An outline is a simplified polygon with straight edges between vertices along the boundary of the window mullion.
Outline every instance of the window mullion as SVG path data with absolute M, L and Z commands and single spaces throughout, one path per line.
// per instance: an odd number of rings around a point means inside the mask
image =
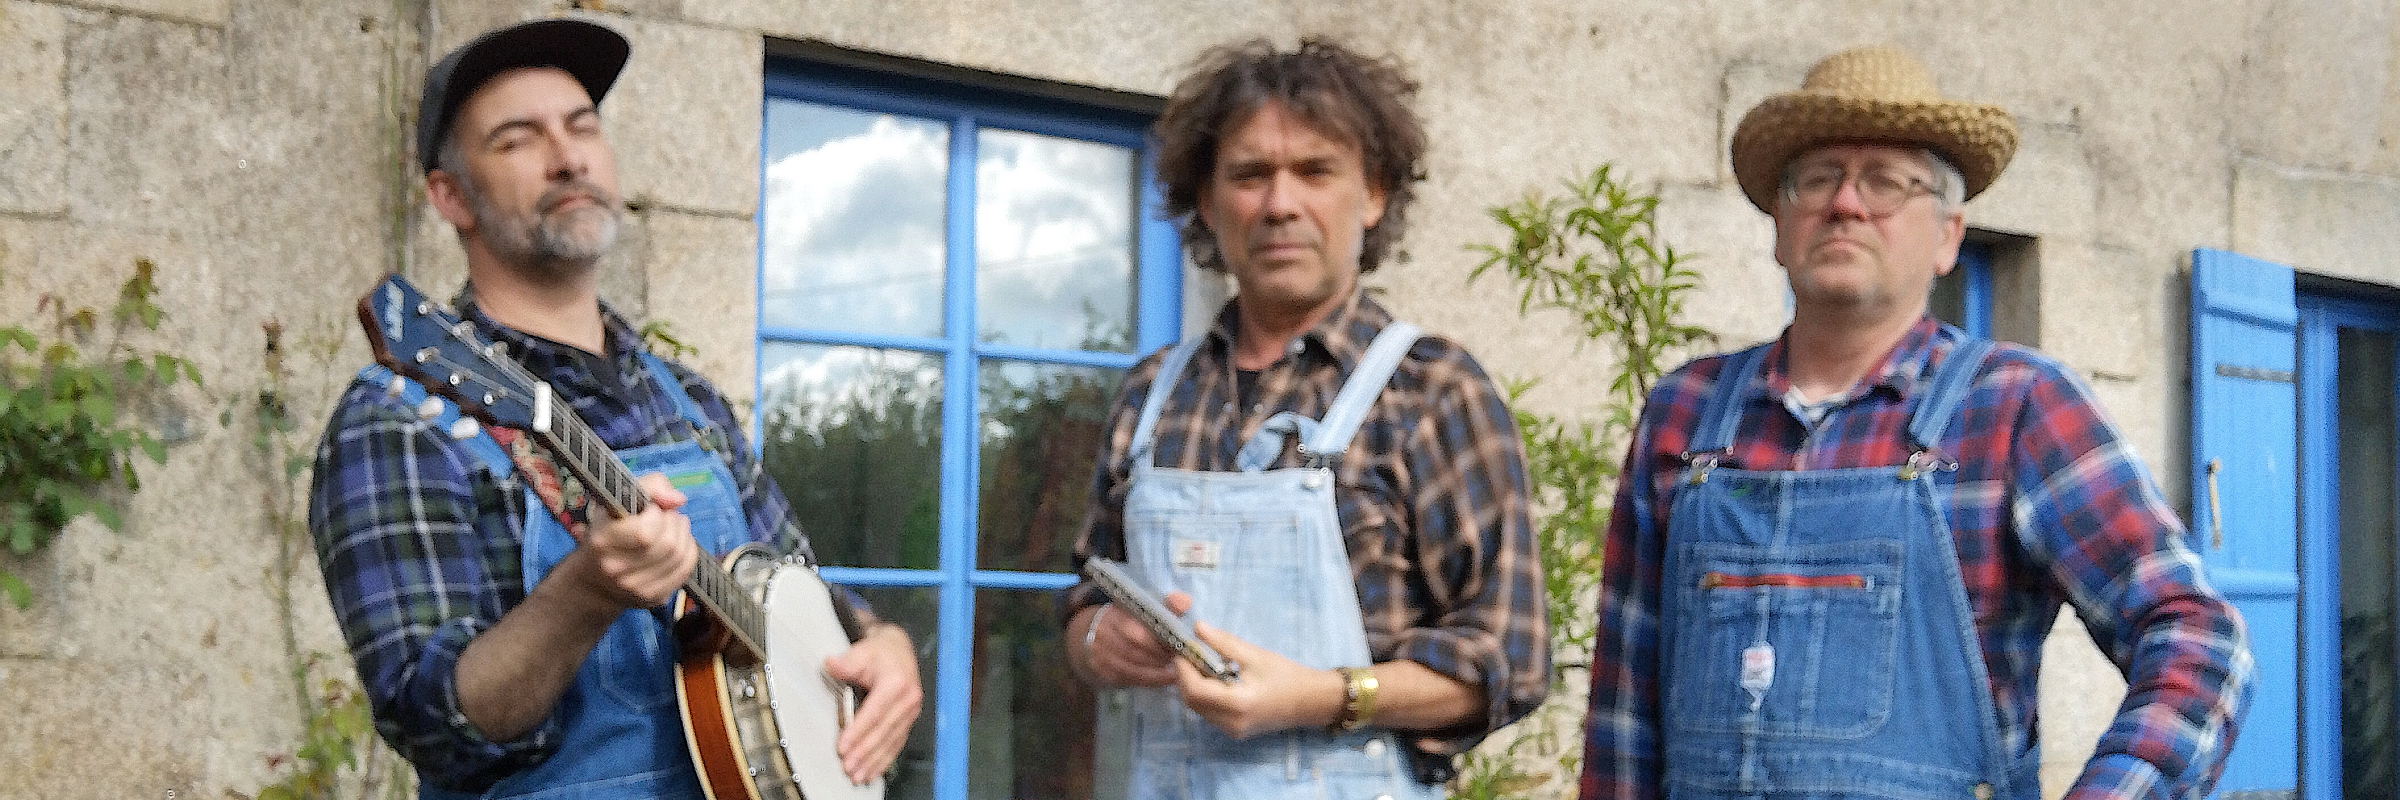
M 1145 148 L 1138 174 L 1140 205 L 1135 214 L 1137 250 L 1137 312 L 1135 356 L 1141 356 L 1178 340 L 1181 334 L 1183 305 L 1182 278 L 1182 251 L 1174 222 L 1163 217 L 1164 200 L 1155 177 L 1155 151 Z
M 948 343 L 944 367 L 942 464 L 939 565 L 943 576 L 938 619 L 934 797 L 959 799 L 967 794 L 969 716 L 973 671 L 974 592 L 970 579 L 975 563 L 974 545 L 977 388 L 975 298 L 976 122 L 970 114 L 951 118 L 945 210 L 944 337 Z

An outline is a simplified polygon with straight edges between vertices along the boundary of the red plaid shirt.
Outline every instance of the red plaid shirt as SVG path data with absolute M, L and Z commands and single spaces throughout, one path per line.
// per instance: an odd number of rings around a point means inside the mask
M 2252 669 L 2241 624 L 2232 607 L 2206 585 L 2182 525 L 2159 496 L 2152 478 L 2102 415 L 2083 383 L 2055 360 L 2005 343 L 1987 359 L 1937 451 L 1958 462 L 1947 509 L 2006 744 L 2016 753 L 2033 747 L 2041 648 L 2063 603 L 2070 605 L 2125 676 L 2130 689 L 2068 799 L 2197 797 L 2213 784 L 2232 741 Z M 1653 800 L 1661 795 L 1659 588 L 1672 486 L 1727 357 L 1696 360 L 1667 377 L 1651 393 L 1627 461 L 1607 537 L 1580 793 L 1584 800 Z M 1780 341 L 1770 346 L 1766 371 L 1739 395 L 1747 407 L 1725 466 L 1758 470 L 1814 470 L 1898 465 L 1908 458 L 1909 399 L 1965 334 L 1926 317 L 1811 430 L 1782 403 L 1790 385 Z

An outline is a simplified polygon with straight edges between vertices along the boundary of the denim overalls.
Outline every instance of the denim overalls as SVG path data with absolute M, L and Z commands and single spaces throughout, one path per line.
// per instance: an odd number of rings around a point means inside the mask
M 2039 797 L 2036 752 L 2013 752 L 2002 735 L 1945 511 L 1947 466 L 1936 449 L 1992 343 L 1964 339 L 1922 383 L 1907 432 L 1916 453 L 1903 466 L 1802 471 L 1754 471 L 1717 466 L 1739 430 L 1745 390 L 1763 374 L 1765 344 L 1735 355 L 1716 385 L 1673 497 L 1663 585 L 1665 793 L 1671 798 L 1925 798 L 2031 800 Z
M 1311 668 L 1371 665 L 1354 577 L 1337 512 L 1330 459 L 1341 453 L 1420 331 L 1403 322 L 1382 330 L 1319 421 L 1286 412 L 1275 414 L 1237 456 L 1238 472 L 1185 471 L 1154 467 L 1154 427 L 1200 339 L 1169 350 L 1148 395 L 1133 438 L 1131 486 L 1124 512 L 1129 563 L 1145 583 L 1161 592 L 1185 591 L 1193 598 L 1192 616 Z M 1177 689 L 1132 689 L 1134 739 L 1129 797 L 1135 800 L 1193 800 L 1290 797 L 1410 800 L 1440 798 L 1441 786 L 1416 783 L 1407 768 L 1397 739 L 1377 727 L 1337 735 L 1318 728 L 1293 729 L 1236 741 L 1185 708 Z M 1280 455 L 1286 435 L 1297 435 L 1305 466 L 1264 471 Z
M 591 651 L 553 711 L 563 726 L 555 751 L 543 763 L 499 781 L 482 798 L 702 798 L 684 738 L 673 687 L 674 644 L 655 608 L 623 611 Z M 614 451 L 634 475 L 662 472 L 687 499 L 679 511 L 690 518 L 692 533 L 709 553 L 720 555 L 750 540 L 736 484 L 722 459 L 700 445 L 699 432 L 714 427 L 660 360 L 646 353 L 642 356 L 655 389 L 671 396 L 689 434 L 683 439 Z M 529 485 L 522 488 L 526 511 L 522 548 L 523 586 L 528 593 L 577 544 Z M 460 441 L 503 486 L 516 485 L 514 463 L 491 436 L 477 433 Z M 412 381 L 397 378 L 380 366 L 362 371 L 362 380 L 398 385 L 400 398 L 413 406 L 426 402 L 426 392 Z M 438 400 L 440 409 L 433 421 L 447 431 L 459 415 L 450 403 Z M 472 797 L 420 784 L 420 797 L 428 800 Z

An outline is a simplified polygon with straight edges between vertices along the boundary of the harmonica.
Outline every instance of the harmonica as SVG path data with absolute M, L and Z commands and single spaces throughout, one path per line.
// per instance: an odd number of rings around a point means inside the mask
M 1223 656 L 1199 639 L 1190 624 L 1167 609 L 1161 597 L 1144 585 L 1119 561 L 1094 556 L 1086 562 L 1084 571 L 1120 610 L 1130 615 L 1151 632 L 1158 641 L 1193 664 L 1203 676 L 1229 683 L 1239 680 L 1239 665 Z

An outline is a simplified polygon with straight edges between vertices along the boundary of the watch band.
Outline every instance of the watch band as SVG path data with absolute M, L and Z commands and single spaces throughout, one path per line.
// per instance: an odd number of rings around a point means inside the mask
M 1340 715 L 1331 727 L 1336 732 L 1353 731 L 1366 726 L 1372 719 L 1375 713 L 1379 683 L 1370 667 L 1340 667 L 1335 669 L 1345 680 L 1343 704 Z

